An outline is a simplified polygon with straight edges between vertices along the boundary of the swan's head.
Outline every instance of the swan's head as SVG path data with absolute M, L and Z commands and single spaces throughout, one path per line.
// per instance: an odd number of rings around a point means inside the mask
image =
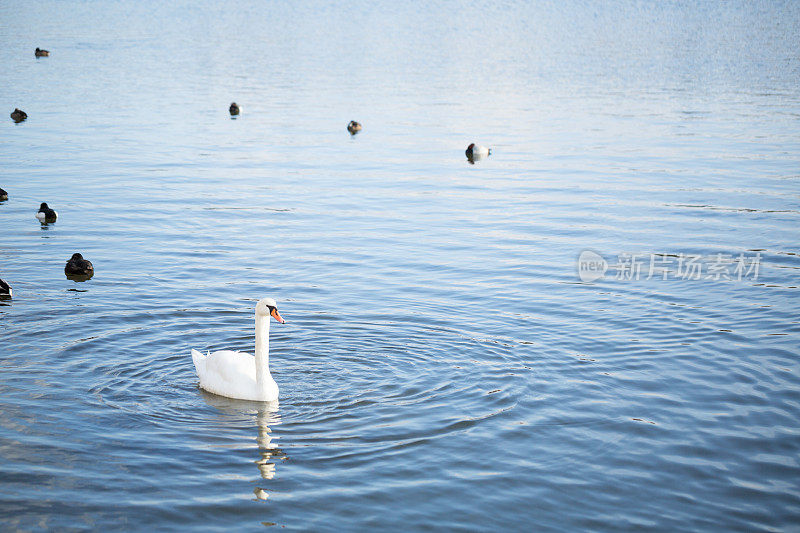
M 262 298 L 258 303 L 256 307 L 256 315 L 261 316 L 271 316 L 278 322 L 282 324 L 286 322 L 280 315 L 277 309 L 277 305 L 274 299 L 270 298 Z

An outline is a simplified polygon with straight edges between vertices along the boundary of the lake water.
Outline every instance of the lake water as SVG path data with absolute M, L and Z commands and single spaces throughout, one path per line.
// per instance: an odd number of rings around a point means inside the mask
M 800 519 L 800 5 L 793 2 L 323 2 L 45 2 L 0 4 L 0 103 L 0 185 L 11 197 L 0 205 L 0 276 L 13 286 L 14 299 L 0 302 L 0 522 L 5 530 L 259 530 L 268 525 L 294 530 L 742 531 L 795 529 Z M 223 399 L 200 391 L 189 349 L 253 349 L 253 306 L 263 296 L 274 296 L 287 325 L 272 324 L 271 370 L 282 391 L 279 406 Z M 63 265 L 75 251 L 94 262 L 95 278 L 81 283 L 65 279 Z M 471 141 L 492 147 L 492 156 L 471 166 L 463 153 Z M 42 201 L 60 213 L 57 223 L 41 227 L 33 215 Z M 607 263 L 605 277 L 582 281 L 576 259 L 587 250 L 584 279 Z M 352 138 L 345 129 L 350 119 L 362 122 L 364 130 Z M 30 116 L 18 125 L 7 116 L 17 106 Z M 243 108 L 235 121 L 226 111 L 233 100 Z M 50 58 L 34 59 L 36 46 L 51 50 Z

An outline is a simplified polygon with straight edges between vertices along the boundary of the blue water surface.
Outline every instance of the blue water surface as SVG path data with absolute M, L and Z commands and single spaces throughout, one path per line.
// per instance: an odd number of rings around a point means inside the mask
M 792 2 L 490 2 L 437 0 L 429 2 L 162 2 L 45 1 L 0 3 L 0 162 L 0 186 L 10 194 L 0 205 L 0 277 L 13 286 L 13 299 L 0 302 L 0 523 L 5 530 L 258 530 L 271 525 L 289 530 L 790 531 L 800 523 L 800 55 L 800 4 Z M 282 391 L 278 406 L 230 400 L 200 391 L 189 349 L 253 351 L 253 306 L 263 296 L 275 297 L 287 325 L 272 324 L 271 370 Z M 85 283 L 65 279 L 63 265 L 75 251 L 94 262 L 96 275 Z M 576 259 L 588 249 L 608 263 L 604 278 L 582 281 Z M 463 152 L 471 141 L 493 148 L 490 157 L 470 165 Z M 57 223 L 41 227 L 33 215 L 42 201 L 60 213 Z M 691 256 L 702 270 L 689 276 L 678 264 Z M 17 106 L 29 114 L 17 125 L 7 115 Z M 356 137 L 345 131 L 350 119 L 364 124 Z M 227 112 L 233 100 L 243 109 L 234 121 Z M 34 58 L 36 46 L 52 51 L 49 58 Z

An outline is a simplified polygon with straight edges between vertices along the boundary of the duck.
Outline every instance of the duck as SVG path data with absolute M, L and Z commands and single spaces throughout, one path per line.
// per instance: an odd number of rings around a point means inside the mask
M 38 220 L 43 224 L 52 223 L 56 222 L 58 216 L 56 211 L 50 208 L 45 202 L 41 203 L 39 211 L 35 215 Z
M 352 134 L 350 135 L 354 135 L 356 134 L 362 130 L 362 125 L 359 123 L 355 121 L 350 121 L 347 127 L 347 130 Z
M 64 271 L 67 276 L 88 276 L 93 275 L 94 271 L 92 263 L 90 261 L 83 258 L 82 254 L 78 253 L 74 253 L 67 263 L 66 263 Z
M 234 102 L 230 104 L 229 111 L 232 116 L 239 115 L 240 111 L 240 109 L 239 105 Z
M 9 284 L 5 281 L 1 279 L 0 280 L 0 298 L 11 298 L 12 296 L 12 290 Z
M 40 57 L 48 57 L 50 52 L 47 50 L 41 49 L 37 47 L 35 50 L 35 57 L 39 58 Z
M 0 189 L 0 201 L 4 201 L 8 200 L 8 195 L 7 191 L 6 191 L 1 188 Z
M 471 143 L 467 148 L 465 152 L 467 158 L 470 162 L 474 164 L 474 161 L 483 159 L 491 154 L 491 149 L 483 146 L 476 145 L 475 143 Z
M 17 108 L 15 108 L 15 109 L 10 115 L 10 116 L 14 121 L 18 123 L 23 121 L 27 119 L 27 113 Z
M 211 393 L 235 399 L 265 402 L 273 402 L 278 399 L 279 389 L 269 370 L 269 329 L 271 317 L 281 324 L 286 323 L 279 313 L 274 299 L 267 297 L 258 301 L 255 308 L 255 357 L 247 353 L 227 350 L 219 351 L 205 355 L 194 349 L 190 350 L 201 388 Z

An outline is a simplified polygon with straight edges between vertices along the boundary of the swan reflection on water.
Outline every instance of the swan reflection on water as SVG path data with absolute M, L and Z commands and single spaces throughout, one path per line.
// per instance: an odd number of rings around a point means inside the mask
M 287 458 L 284 452 L 273 441 L 271 426 L 280 425 L 280 416 L 278 412 L 279 405 L 277 400 L 273 402 L 256 402 L 229 398 L 217 395 L 198 389 L 201 396 L 208 405 L 227 415 L 241 419 L 243 414 L 249 418 L 254 414 L 257 427 L 257 435 L 256 440 L 258 451 L 258 457 L 254 462 L 258 469 L 261 478 L 265 480 L 272 480 L 276 474 L 276 460 L 283 460 Z M 257 499 L 265 500 L 270 496 L 263 486 L 256 486 L 253 491 Z

